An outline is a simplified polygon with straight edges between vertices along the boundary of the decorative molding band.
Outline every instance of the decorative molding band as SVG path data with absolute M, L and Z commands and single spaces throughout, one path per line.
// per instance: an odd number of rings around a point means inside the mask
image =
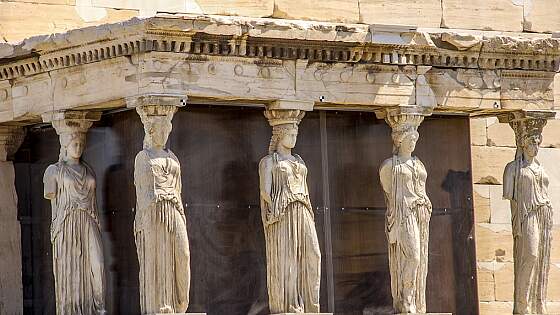
M 186 95 L 157 94 L 146 94 L 126 98 L 126 103 L 128 108 L 135 108 L 145 106 L 164 106 L 185 107 L 188 99 Z
M 229 17 L 225 21 L 203 16 L 187 17 L 180 19 L 176 17 L 157 17 L 143 20 L 98 27 L 102 32 L 90 31 L 75 37 L 77 30 L 60 35 L 56 40 L 47 37 L 41 42 L 13 47 L 13 51 L 21 51 L 18 55 L 0 56 L 0 81 L 34 75 L 39 73 L 121 57 L 150 52 L 169 52 L 184 54 L 186 58 L 204 60 L 204 56 L 221 56 L 283 60 L 303 59 L 313 62 L 338 63 L 353 63 L 426 66 L 479 69 L 501 69 L 543 71 L 557 71 L 560 58 L 560 40 L 551 38 L 542 39 L 521 39 L 505 36 L 474 38 L 467 48 L 458 43 L 459 34 L 449 33 L 429 33 L 417 32 L 391 33 L 394 37 L 401 39 L 402 43 L 374 41 L 374 30 L 364 25 L 352 25 L 315 22 L 310 25 L 283 25 L 276 19 L 248 19 Z

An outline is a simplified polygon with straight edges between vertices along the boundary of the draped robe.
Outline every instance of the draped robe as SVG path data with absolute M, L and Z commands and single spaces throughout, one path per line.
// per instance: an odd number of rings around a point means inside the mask
M 429 224 L 432 210 L 432 206 L 425 190 L 427 174 L 423 163 L 415 157 L 411 158 L 412 165 L 400 161 L 397 155 L 386 161 L 391 161 L 391 180 L 390 187 L 384 187 L 387 207 L 386 220 L 386 233 L 388 240 L 388 249 L 391 280 L 391 290 L 393 298 L 393 307 L 397 313 L 426 313 L 426 307 L 425 295 L 428 264 Z
M 135 237 L 140 268 L 139 280 L 140 284 L 140 302 L 142 314 L 164 313 L 183 313 L 187 310 L 189 301 L 190 275 L 190 255 L 185 215 L 181 197 L 181 175 L 180 164 L 176 156 L 169 150 L 165 151 L 166 156 L 152 158 L 147 150 L 143 150 L 136 156 L 134 179 L 137 197 L 137 207 L 134 225 Z
M 319 300 L 321 256 L 315 227 L 314 216 L 309 197 L 308 189 L 306 181 L 307 169 L 302 159 L 295 154 L 296 161 L 286 160 L 279 160 L 278 153 L 273 153 L 262 160 L 271 159 L 272 165 L 272 182 L 271 193 L 272 205 L 261 199 L 262 217 L 264 226 L 266 245 L 267 269 L 267 279 L 269 299 L 269 307 L 272 314 L 281 313 L 293 313 L 298 312 L 319 313 Z
M 72 168 L 66 162 L 62 161 L 48 167 L 44 175 L 44 194 L 46 199 L 51 199 L 52 210 L 51 239 L 53 254 L 53 271 L 55 283 L 56 311 L 58 315 L 88 315 L 105 313 L 105 301 L 104 294 L 105 290 L 103 256 L 100 228 L 97 211 L 95 192 L 96 185 L 94 172 L 84 163 L 79 164 L 79 170 Z
M 506 166 L 504 174 L 504 198 L 510 200 L 512 217 L 512 229 L 514 240 L 514 294 L 515 298 L 514 309 L 514 314 L 546 314 L 546 299 L 552 237 L 552 227 L 553 223 L 551 203 L 547 193 L 549 180 L 544 168 L 536 161 L 531 165 L 525 165 L 520 156 Z

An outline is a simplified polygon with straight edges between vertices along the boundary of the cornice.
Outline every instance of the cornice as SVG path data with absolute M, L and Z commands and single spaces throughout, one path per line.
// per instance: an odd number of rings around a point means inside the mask
M 74 30 L 65 33 L 31 38 L 15 45 L 3 44 L 0 48 L 0 80 L 10 80 L 64 68 L 77 66 L 125 56 L 153 52 L 168 52 L 183 54 L 185 58 L 204 60 L 204 55 L 285 60 L 303 59 L 311 62 L 411 65 L 456 68 L 546 71 L 557 71 L 560 58 L 560 40 L 552 38 L 526 38 L 501 35 L 466 35 L 450 32 L 429 33 L 422 31 L 378 31 L 369 25 L 294 21 L 232 17 L 184 15 L 165 15 L 142 20 L 136 18 L 126 22 Z

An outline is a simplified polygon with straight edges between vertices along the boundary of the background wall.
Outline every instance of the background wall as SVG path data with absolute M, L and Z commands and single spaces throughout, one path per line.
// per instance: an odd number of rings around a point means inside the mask
M 511 313 L 513 308 L 513 239 L 511 229 L 511 214 L 508 200 L 502 200 L 502 178 L 505 165 L 515 157 L 515 142 L 514 133 L 508 124 L 500 124 L 495 117 L 487 119 L 471 119 L 471 148 L 472 152 L 474 199 L 476 227 L 476 244 L 478 275 L 478 287 L 481 315 L 502 314 Z M 539 161 L 543 164 L 550 178 L 549 194 L 552 200 L 554 215 L 553 247 L 548 291 L 549 307 L 549 313 L 560 313 L 560 171 L 558 165 L 560 158 L 560 120 L 551 120 L 543 130 L 543 144 L 538 156 Z
M 475 0 L 471 1 L 451 0 L 313 0 L 306 1 L 290 0 L 164 0 L 160 1 L 146 0 L 0 0 L 0 41 L 15 42 L 30 36 L 56 33 L 82 27 L 126 20 L 136 16 L 144 17 L 153 15 L 157 12 L 233 15 L 253 17 L 266 17 L 352 23 L 379 24 L 401 24 L 421 27 L 459 29 L 507 31 L 512 32 L 546 32 L 560 31 L 560 2 L 553 0 Z

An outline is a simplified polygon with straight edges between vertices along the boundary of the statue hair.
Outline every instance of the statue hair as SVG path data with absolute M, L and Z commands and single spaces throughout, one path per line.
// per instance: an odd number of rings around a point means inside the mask
M 289 131 L 294 129 L 294 127 L 297 131 L 298 127 L 297 124 L 293 123 L 294 124 L 290 123 L 291 124 L 284 124 L 276 125 L 272 127 L 272 134 L 269 146 L 268 152 L 271 154 L 277 151 L 277 147 L 280 141 Z
M 419 134 L 414 126 L 410 125 L 394 130 L 393 131 L 391 135 L 393 142 L 393 155 L 394 155 L 398 154 L 400 146 L 402 142 L 407 136 L 414 135 L 418 138 Z
M 73 132 L 67 132 L 60 134 L 59 138 L 61 147 L 60 146 L 59 161 L 65 161 L 68 155 L 67 154 L 67 148 L 70 143 L 74 140 L 77 139 L 81 139 L 85 144 L 86 136 L 86 132 L 75 131 Z
M 164 128 L 168 128 L 171 133 L 172 125 L 171 123 L 172 117 L 168 115 L 166 116 L 157 116 L 157 119 L 153 116 L 149 118 L 141 115 L 141 119 L 144 126 L 145 134 L 143 142 L 143 148 L 145 149 L 149 148 L 152 141 L 151 139 L 153 131 L 153 128 L 155 125 L 162 124 Z

